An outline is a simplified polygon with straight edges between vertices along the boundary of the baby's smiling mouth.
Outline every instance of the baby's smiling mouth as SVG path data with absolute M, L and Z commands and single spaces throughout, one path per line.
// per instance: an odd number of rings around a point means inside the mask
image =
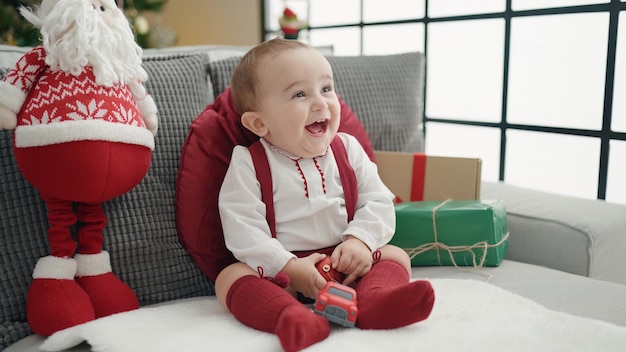
M 310 133 L 315 136 L 323 135 L 327 130 L 329 122 L 329 120 L 325 119 L 321 120 L 319 120 L 309 125 L 305 126 L 305 129 Z

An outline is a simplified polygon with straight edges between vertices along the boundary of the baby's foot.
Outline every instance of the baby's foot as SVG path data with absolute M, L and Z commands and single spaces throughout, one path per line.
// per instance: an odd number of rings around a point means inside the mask
M 275 333 L 279 338 L 283 349 L 288 352 L 301 350 L 307 347 L 323 340 L 329 336 L 330 332 L 330 325 L 327 319 L 314 313 L 307 309 L 292 309 L 292 307 L 288 307 L 283 310 L 277 322 Z
M 383 290 L 369 297 L 363 301 L 359 300 L 359 308 L 356 326 L 362 329 L 389 329 L 401 327 L 421 321 L 427 318 L 431 313 L 434 302 L 434 292 L 432 287 L 428 281 L 420 280 Z

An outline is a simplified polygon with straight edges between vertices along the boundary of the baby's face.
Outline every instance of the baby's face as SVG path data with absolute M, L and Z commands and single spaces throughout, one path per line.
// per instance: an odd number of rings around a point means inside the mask
M 340 104 L 334 90 L 334 84 L 331 67 L 326 58 L 314 49 L 301 48 L 287 51 L 267 60 L 263 63 L 259 73 L 258 102 L 258 112 L 267 129 L 267 134 L 263 137 L 276 146 L 292 154 L 302 157 L 314 157 L 323 154 L 336 134 L 340 123 Z

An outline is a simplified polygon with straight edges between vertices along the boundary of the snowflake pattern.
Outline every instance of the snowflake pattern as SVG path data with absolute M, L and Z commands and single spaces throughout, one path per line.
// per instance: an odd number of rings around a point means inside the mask
M 57 108 L 53 108 L 50 112 L 46 110 L 41 117 L 37 117 L 33 115 L 29 115 L 31 116 L 23 119 L 23 124 L 28 125 L 42 125 L 48 124 L 54 122 L 59 122 L 63 119 L 59 116 L 55 116 L 57 115 Z
M 37 78 L 39 72 L 43 66 L 43 60 L 41 52 L 44 48 L 36 48 L 19 59 L 16 65 L 16 68 L 7 74 L 4 80 L 9 83 L 21 89 L 22 91 L 27 92 L 33 83 Z
M 75 121 L 86 120 L 104 119 L 108 114 L 108 110 L 101 107 L 105 104 L 105 100 L 101 100 L 97 102 L 96 99 L 92 99 L 86 106 L 82 101 L 76 100 L 75 106 L 68 103 L 66 105 L 67 108 L 74 111 L 68 113 L 67 116 L 70 119 Z
M 126 106 L 114 104 L 116 109 L 112 111 L 112 117 L 118 122 L 127 124 L 133 126 L 139 126 L 138 120 L 136 117 L 136 110 L 124 107 Z
M 97 120 L 137 127 L 146 127 L 138 110 L 132 94 L 126 85 L 116 85 L 112 87 L 101 86 L 96 84 L 92 68 L 88 67 L 78 76 L 69 75 L 61 71 L 51 71 L 45 68 L 45 50 L 41 47 L 37 47 L 19 59 L 14 69 L 7 72 L 3 80 L 24 91 L 27 95 L 25 106 L 20 115 L 18 124 L 26 126 L 42 125 L 66 121 L 78 121 Z

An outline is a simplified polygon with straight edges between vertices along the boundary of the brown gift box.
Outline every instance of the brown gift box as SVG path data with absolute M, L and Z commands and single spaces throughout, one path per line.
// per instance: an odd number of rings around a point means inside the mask
M 414 153 L 379 151 L 375 151 L 374 156 L 381 179 L 396 196 L 396 202 L 419 201 L 442 201 L 447 199 L 462 200 L 476 200 L 480 198 L 481 169 L 481 159 L 473 158 L 446 157 L 426 155 L 422 153 Z

